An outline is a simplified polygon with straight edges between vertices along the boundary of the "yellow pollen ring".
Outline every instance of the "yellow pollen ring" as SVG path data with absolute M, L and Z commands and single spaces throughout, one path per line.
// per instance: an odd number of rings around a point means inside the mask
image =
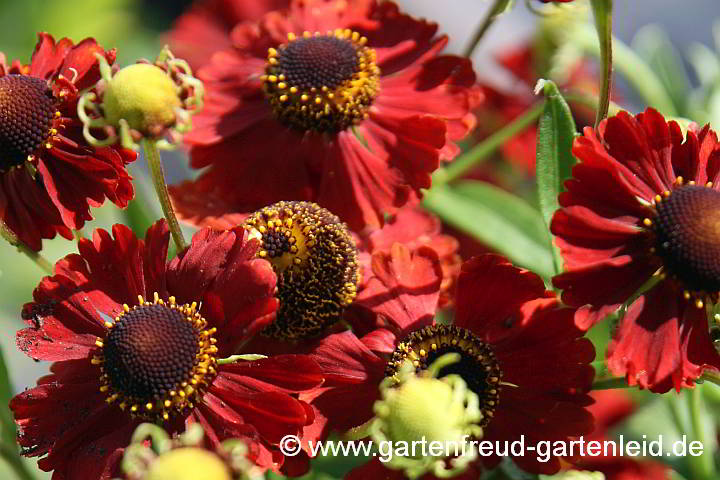
M 360 122 L 368 116 L 367 111 L 379 91 L 380 70 L 376 63 L 376 51 L 366 46 L 367 39 L 359 34 L 348 29 L 337 29 L 324 34 L 305 32 L 299 37 L 293 33 L 288 33 L 288 43 L 268 50 L 267 62 L 264 78 L 264 90 L 276 117 L 282 122 L 303 131 L 334 132 L 340 131 Z M 283 70 L 285 56 L 293 53 L 287 48 L 295 42 L 310 41 L 323 38 L 336 39 L 351 45 L 356 53 L 354 72 L 335 85 L 317 85 L 311 86 L 293 83 L 288 72 Z M 292 63 L 294 69 L 301 68 Z
M 130 414 L 149 420 L 168 420 L 173 413 L 180 413 L 193 408 L 193 405 L 201 400 L 204 393 L 216 376 L 217 355 L 216 339 L 212 337 L 217 328 L 207 329 L 207 322 L 197 310 L 198 303 L 177 305 L 175 297 L 171 296 L 165 302 L 155 291 L 152 302 L 146 300 L 142 295 L 138 295 L 138 305 L 131 307 L 125 304 L 122 313 L 115 318 L 115 323 L 106 322 L 105 326 L 110 330 L 123 320 L 125 315 L 140 308 L 152 305 L 161 305 L 182 313 L 184 319 L 192 325 L 197 341 L 197 351 L 194 365 L 185 381 L 158 398 L 151 400 L 133 397 L 113 388 L 107 373 L 104 368 L 105 360 L 104 347 L 106 343 L 99 337 L 94 344 L 101 349 L 91 359 L 91 364 L 100 366 L 101 371 L 99 391 L 106 394 L 106 403 L 116 403 L 121 410 L 129 410 Z

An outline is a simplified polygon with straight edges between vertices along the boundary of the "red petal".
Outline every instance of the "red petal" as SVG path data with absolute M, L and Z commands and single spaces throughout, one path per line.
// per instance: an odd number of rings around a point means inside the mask
M 231 379 L 238 384 L 244 386 L 249 391 L 275 391 L 289 393 L 295 393 L 312 389 L 321 385 L 324 379 L 321 369 L 316 362 L 306 355 L 280 355 L 250 362 L 242 362 L 225 365 L 218 367 L 224 377 Z
M 49 34 L 43 32 L 38 34 L 38 42 L 35 47 L 31 60 L 30 67 L 30 75 L 46 79 L 49 79 L 56 75 L 68 52 L 73 46 L 72 41 L 66 37 L 62 39 L 56 44 L 54 38 Z
M 697 309 L 683 299 L 678 291 L 669 282 L 664 281 L 637 299 L 628 309 L 608 349 L 608 366 L 616 375 L 626 375 L 629 385 L 637 385 L 661 394 L 673 387 L 678 390 L 684 386 L 690 386 L 702 373 L 703 368 L 709 366 L 717 369 L 720 364 L 720 359 L 712 346 L 707 330 L 707 322 L 703 309 Z
M 379 251 L 374 253 L 372 259 L 372 277 L 365 282 L 365 287 L 358 295 L 355 301 L 357 305 L 371 311 L 381 319 L 395 326 L 402 331 L 409 331 L 431 324 L 437 305 L 442 275 L 442 271 L 435 250 L 422 246 L 412 252 L 404 245 L 395 242 L 389 252 Z
M 297 435 L 301 432 L 303 427 L 313 422 L 309 419 L 305 407 L 299 401 L 287 394 L 278 392 L 263 392 L 247 394 L 239 394 L 241 387 L 224 375 L 219 375 L 208 390 L 229 405 L 244 419 L 245 423 L 253 425 L 264 439 L 273 444 L 277 444 L 283 436 L 290 434 Z
M 469 260 L 463 264 L 458 280 L 456 299 L 456 315 L 454 324 L 462 328 L 470 329 L 476 334 L 493 343 L 497 337 L 505 335 L 507 328 L 507 321 L 512 320 L 522 304 L 545 296 L 545 288 L 543 280 L 532 272 L 515 267 L 500 255 L 486 254 Z
M 405 182 L 401 171 L 389 168 L 386 152 L 374 153 L 369 150 L 351 132 L 342 132 L 337 136 L 337 141 L 327 153 L 321 182 L 318 193 L 317 202 L 347 222 L 351 229 L 361 231 L 366 226 L 379 227 L 383 224 L 383 212 L 393 213 L 394 209 L 406 203 L 409 197 L 411 189 Z

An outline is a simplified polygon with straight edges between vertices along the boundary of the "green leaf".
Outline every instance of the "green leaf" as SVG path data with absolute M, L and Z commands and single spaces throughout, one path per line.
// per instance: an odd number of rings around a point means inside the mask
M 612 75 L 612 0 L 591 0 L 591 4 L 594 16 L 599 45 L 602 68 L 601 79 L 600 94 L 595 125 L 597 127 L 601 120 L 607 117 L 609 106 Z
M 564 181 L 571 177 L 572 166 L 576 163 L 571 151 L 573 141 L 576 134 L 576 127 L 569 107 L 555 85 L 552 81 L 540 80 L 535 91 L 542 89 L 546 98 L 544 109 L 539 121 L 538 127 L 536 157 L 536 174 L 539 203 L 543 218 L 548 229 L 553 215 L 559 207 L 558 196 L 564 189 Z M 557 249 L 553 248 L 553 253 L 555 268 L 555 273 L 561 273 L 563 264 L 562 259 Z
M 15 445 L 15 425 L 8 407 L 9 402 L 12 396 L 12 390 L 10 384 L 8 371 L 4 360 L 4 356 L 0 348 L 0 425 L 2 429 L 2 433 L 1 438 L 3 443 L 10 445 Z
M 657 75 L 672 99 L 678 112 L 686 112 L 687 94 L 691 89 L 691 85 L 681 57 L 665 32 L 659 27 L 655 25 L 650 25 L 643 28 L 637 33 L 632 42 L 632 47 L 649 65 Z
M 540 214 L 523 200 L 492 185 L 476 181 L 459 182 L 456 188 L 444 186 L 434 188 L 425 195 L 423 205 L 443 219 L 447 223 L 469 234 L 492 249 L 507 257 L 514 263 L 533 271 L 547 279 L 553 274 L 553 266 L 551 260 L 549 239 Z

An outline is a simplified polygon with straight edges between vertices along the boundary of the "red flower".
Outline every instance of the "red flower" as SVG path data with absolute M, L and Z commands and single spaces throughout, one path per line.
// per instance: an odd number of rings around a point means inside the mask
M 192 68 L 196 69 L 208 63 L 213 53 L 231 48 L 232 44 L 230 36 L 230 32 L 235 25 L 244 21 L 255 21 L 268 11 L 287 7 L 290 0 L 200 0 L 174 22 L 173 28 L 169 35 L 169 42 L 175 55 L 189 62 Z
M 592 382 L 593 370 L 589 364 L 595 355 L 592 345 L 573 324 L 573 309 L 561 308 L 558 301 L 546 292 L 542 280 L 533 273 L 515 268 L 498 255 L 485 255 L 465 262 L 458 280 L 455 325 L 436 325 L 433 321 L 441 276 L 437 258 L 431 250 L 421 247 L 413 254 L 397 243 L 389 253 L 378 252 L 373 257 L 374 284 L 358 295 L 357 301 L 370 306 L 389 320 L 388 329 L 379 329 L 359 339 L 349 332 L 329 336 L 321 342 L 311 355 L 324 371 L 326 381 L 322 388 L 300 398 L 310 399 L 317 412 L 318 424 L 324 424 L 326 435 L 329 430 L 345 431 L 372 418 L 372 405 L 378 397 L 378 385 L 385 376 L 392 374 L 400 361 L 412 353 L 421 370 L 437 356 L 452 350 L 462 355 L 462 370 L 453 373 L 474 372 L 464 378 L 480 399 L 484 416 L 484 440 L 513 442 L 524 435 L 529 445 L 542 440 L 563 440 L 591 432 L 593 417 L 583 408 L 591 401 L 586 394 Z M 529 456 L 512 458 L 523 469 L 538 473 L 555 473 L 560 465 L 557 457 L 544 464 Z M 483 458 L 485 466 L 495 466 L 500 458 Z M 450 337 L 459 340 L 456 347 L 451 347 Z
M 638 459 L 633 457 L 608 455 L 610 456 L 586 456 L 573 459 L 573 463 L 581 470 L 602 472 L 607 480 L 667 480 L 670 470 L 668 466 L 653 460 Z M 596 430 L 590 435 L 585 437 L 585 442 L 594 441 L 604 442 L 614 439 L 609 434 L 609 430 L 631 415 L 634 410 L 634 405 L 629 395 L 621 390 L 608 390 L 604 391 L 594 391 L 590 395 L 596 402 L 587 409 L 595 416 Z
M 205 83 L 208 95 L 205 109 L 195 119 L 195 128 L 184 138 L 191 147 L 193 168 L 210 167 L 189 192 L 187 185 L 172 190 L 177 202 L 185 195 L 217 194 L 235 211 L 251 211 L 283 199 L 311 200 L 334 212 L 354 230 L 381 226 L 384 213 L 393 213 L 430 185 L 430 176 L 442 160 L 450 160 L 460 151 L 454 142 L 464 137 L 476 121 L 470 110 L 479 101 L 479 92 L 473 88 L 475 77 L 468 59 L 440 54 L 448 38 L 434 36 L 438 26 L 403 15 L 393 3 L 367 0 L 352 3 L 324 0 L 296 1 L 285 11 L 269 12 L 258 24 L 241 23 L 231 32 L 235 49 L 216 54 L 209 65 L 200 70 L 199 76 Z M 205 208 L 193 211 L 180 211 L 184 217 L 202 220 Z
M 388 219 L 383 227 L 358 233 L 350 232 L 357 248 L 357 260 L 359 270 L 357 290 L 362 291 L 373 274 L 370 264 L 372 253 L 382 250 L 388 251 L 393 243 L 403 243 L 412 250 L 424 245 L 434 250 L 441 260 L 443 281 L 441 286 L 440 307 L 451 306 L 455 283 L 460 269 L 461 259 L 457 253 L 458 243 L 453 237 L 441 233 L 441 224 L 438 218 L 416 206 L 409 205 L 402 208 L 394 215 Z M 183 197 L 189 202 L 206 202 L 217 208 L 216 215 L 207 215 L 200 223 L 205 226 L 217 229 L 230 229 L 246 221 L 248 215 L 234 212 L 225 205 L 220 197 L 214 197 L 210 200 L 204 199 L 199 193 Z M 356 333 L 367 333 L 383 323 L 373 311 L 353 302 L 347 307 L 343 320 L 350 323 Z M 251 345 L 253 350 L 262 353 L 296 352 L 300 346 L 297 342 L 285 344 L 278 342 L 277 334 L 270 337 L 263 336 L 256 338 Z M 303 290 L 307 289 L 306 282 L 294 274 L 294 281 Z M 319 295 L 324 303 L 332 300 L 324 295 Z M 297 295 L 291 294 L 292 299 L 297 300 Z M 284 271 L 281 260 L 279 267 Z M 323 329 L 326 334 L 330 329 Z M 300 202 L 285 202 L 289 204 Z M 298 237 L 297 232 L 292 235 Z
M 402 243 L 412 251 L 424 245 L 430 248 L 439 256 L 442 271 L 442 279 L 439 302 L 439 306 L 446 307 L 452 304 L 456 281 L 460 270 L 461 260 L 458 254 L 458 242 L 454 237 L 441 233 L 442 225 L 440 220 L 432 214 L 414 206 L 406 206 L 400 210 L 386 222 L 383 228 L 374 230 L 365 235 L 358 236 L 357 241 L 359 252 L 358 256 L 363 272 L 362 278 L 367 279 L 372 278 L 371 258 L 373 253 L 382 250 L 388 252 L 394 243 Z
M 668 122 L 652 108 L 634 117 L 624 112 L 603 122 L 596 132 L 589 128 L 574 142 L 573 153 L 580 161 L 559 200 L 562 207 L 553 217 L 551 230 L 565 259 L 566 272 L 553 279 L 554 286 L 564 290 L 562 298 L 566 304 L 580 307 L 576 321 L 585 330 L 616 310 L 652 278 L 658 282 L 629 305 L 608 349 L 608 365 L 614 373 L 627 376 L 628 383 L 660 392 L 692 385 L 705 368 L 720 368 L 720 359 L 710 340 L 705 303 L 717 300 L 720 283 L 720 238 L 714 224 L 720 217 L 719 171 L 720 150 L 716 134 L 707 127 L 699 131 L 689 131 L 685 140 L 677 122 Z
M 0 218 L 30 249 L 41 250 L 41 238 L 53 238 L 57 233 L 69 239 L 73 238 L 72 229 L 82 228 L 85 222 L 92 219 L 88 208 L 101 206 L 106 198 L 122 208 L 133 198 L 133 188 L 125 166 L 136 159 L 136 153 L 122 148 L 95 148 L 88 145 L 82 134 L 82 125 L 77 115 L 78 92 L 92 87 L 100 78 L 98 62 L 94 55 L 101 54 L 111 65 L 115 59 L 115 50 L 106 51 L 92 39 L 86 39 L 75 46 L 67 37 L 56 43 L 52 36 L 41 32 L 29 66 L 15 60 L 8 66 L 0 53 Z
M 255 361 L 218 365 L 216 359 L 230 356 L 247 336 L 264 327 L 277 306 L 274 298 L 275 276 L 267 262 L 253 259 L 257 245 L 241 230 L 222 232 L 202 230 L 193 237 L 191 247 L 166 264 L 169 233 L 163 220 L 149 228 L 145 241 L 138 240 L 127 227 L 116 225 L 113 229 L 114 240 L 105 230 L 96 230 L 93 240 L 79 240 L 79 254 L 69 255 L 56 264 L 54 276 L 44 278 L 34 293 L 34 301 L 24 306 L 23 316 L 30 327 L 17 333 L 17 346 L 34 359 L 52 361 L 51 374 L 38 380 L 38 386 L 16 396 L 10 403 L 18 428 L 18 440 L 27 456 L 45 456 L 37 463 L 45 471 L 54 470 L 53 479 L 106 479 L 115 474 L 118 462 L 135 426 L 144 419 L 159 422 L 171 433 L 185 430 L 185 424 L 200 422 L 212 447 L 228 437 L 243 438 L 250 444 L 250 458 L 263 468 L 278 468 L 284 460 L 276 446 L 284 434 L 297 434 L 314 419 L 310 407 L 289 394 L 315 387 L 323 381 L 316 364 L 307 357 L 292 354 Z

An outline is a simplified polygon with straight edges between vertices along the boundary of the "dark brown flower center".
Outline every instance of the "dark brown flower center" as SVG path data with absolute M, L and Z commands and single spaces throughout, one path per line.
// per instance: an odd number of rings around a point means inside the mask
M 7 75 L 0 78 L 0 172 L 15 166 L 22 165 L 28 157 L 45 143 L 50 134 L 53 119 L 56 113 L 56 102 L 46 80 L 24 75 Z
M 109 392 L 109 402 L 119 400 L 121 408 L 129 407 L 132 413 L 148 418 L 167 417 L 170 410 L 183 410 L 192 406 L 192 402 L 209 383 L 214 375 L 215 354 L 217 350 L 211 336 L 215 329 L 205 330 L 206 322 L 195 310 L 195 305 L 176 305 L 173 297 L 166 303 L 156 297 L 154 303 L 142 301 L 134 308 L 125 307 L 125 312 L 112 323 L 105 324 L 110 330 L 105 338 L 97 341 L 102 348 L 102 355 L 94 357 L 93 363 L 102 365 L 101 391 Z
M 284 73 L 288 83 L 302 89 L 320 89 L 324 86 L 329 89 L 333 89 L 352 77 L 358 69 L 358 57 L 355 47 L 350 41 L 333 36 L 317 36 L 319 37 L 301 38 L 291 42 L 284 48 L 279 51 L 277 57 L 277 71 Z
M 713 293 L 720 290 L 720 192 L 704 186 L 686 185 L 674 189 L 669 196 L 656 203 L 656 216 L 652 220 L 652 228 L 656 236 L 656 252 L 661 258 L 667 271 L 681 281 L 686 289 L 693 292 Z
M 268 336 L 286 340 L 308 338 L 317 335 L 340 319 L 346 306 L 352 302 L 356 295 L 358 265 L 356 246 L 345 224 L 327 210 L 309 202 L 278 202 L 253 214 L 244 224 L 251 236 L 260 240 L 261 246 L 257 256 L 269 260 L 278 276 L 278 288 L 277 297 L 280 301 L 275 321 L 262 332 Z
M 386 368 L 386 376 L 390 377 L 396 375 L 403 363 L 410 360 L 418 373 L 426 369 L 437 359 L 446 353 L 459 353 L 461 360 L 441 368 L 438 378 L 453 374 L 460 376 L 466 384 L 480 399 L 483 418 L 481 426 L 487 425 L 493 416 L 499 400 L 499 383 L 502 377 L 502 373 L 491 347 L 466 329 L 447 325 L 433 325 L 413 332 L 397 346 Z
M 305 32 L 301 38 L 290 33 L 288 43 L 269 50 L 264 86 L 266 94 L 278 119 L 287 125 L 303 131 L 330 132 L 341 131 L 365 118 L 379 87 L 379 69 L 375 62 L 375 51 L 365 46 L 366 39 L 355 32 L 348 30 L 337 30 L 324 35 Z

